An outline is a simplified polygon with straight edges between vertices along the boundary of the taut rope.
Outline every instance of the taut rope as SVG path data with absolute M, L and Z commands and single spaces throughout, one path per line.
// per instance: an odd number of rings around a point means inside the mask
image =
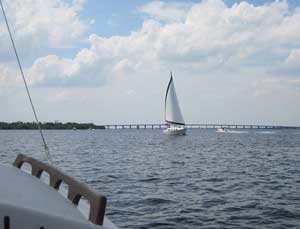
M 52 161 L 50 151 L 48 147 L 39 121 L 30 93 L 25 76 L 23 70 L 19 57 L 17 51 L 9 25 L 5 12 L 2 2 L 2 0 L 0 0 L 0 3 L 5 21 L 10 38 L 13 48 L 17 61 L 20 71 L 26 90 L 31 106 L 35 119 L 37 125 L 40 133 L 45 151 L 48 161 L 52 164 Z

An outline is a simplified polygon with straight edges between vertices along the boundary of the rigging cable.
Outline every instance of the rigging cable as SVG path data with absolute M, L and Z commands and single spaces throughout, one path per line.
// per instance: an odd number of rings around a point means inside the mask
M 52 165 L 52 160 L 49 148 L 48 147 L 44 136 L 43 133 L 40 122 L 39 122 L 37 114 L 31 97 L 30 93 L 25 76 L 17 51 L 10 28 L 8 22 L 3 5 L 2 0 L 0 0 L 0 3 L 2 10 L 4 18 L 7 28 L 10 38 L 13 48 L 17 61 L 20 71 L 26 90 L 31 106 L 35 119 L 37 125 L 40 133 L 45 151 L 47 159 Z

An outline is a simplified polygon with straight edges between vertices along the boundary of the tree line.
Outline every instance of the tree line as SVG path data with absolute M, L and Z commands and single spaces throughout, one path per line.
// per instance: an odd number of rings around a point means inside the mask
M 69 122 L 65 123 L 59 122 L 43 122 L 45 123 L 40 123 L 42 129 L 105 129 L 105 127 L 103 126 L 98 126 L 92 123 L 83 123 Z M 23 122 L 20 121 L 16 122 L 9 122 L 11 123 L 5 122 L 0 122 L 0 129 L 6 129 L 4 130 L 15 129 L 38 129 L 38 127 L 37 123 L 33 122 Z

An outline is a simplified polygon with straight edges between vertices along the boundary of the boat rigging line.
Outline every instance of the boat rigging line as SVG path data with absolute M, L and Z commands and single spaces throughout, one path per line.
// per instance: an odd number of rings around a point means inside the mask
M 41 125 L 38 118 L 32 99 L 30 93 L 25 76 L 17 51 L 15 44 L 9 25 L 5 12 L 3 5 L 2 0 L 0 0 L 0 4 L 2 9 L 2 11 L 6 25 L 10 38 L 13 48 L 17 61 L 20 71 L 26 90 L 31 106 L 35 119 L 35 121 L 37 125 L 39 130 L 45 151 L 46 156 L 51 165 L 52 164 L 52 160 L 49 148 L 47 144 L 42 130 Z

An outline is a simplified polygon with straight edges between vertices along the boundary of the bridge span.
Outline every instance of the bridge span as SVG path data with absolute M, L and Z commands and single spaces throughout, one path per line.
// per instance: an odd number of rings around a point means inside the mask
M 185 124 L 186 128 L 191 129 L 216 129 L 220 128 L 235 129 L 295 129 L 300 128 L 300 127 L 288 126 L 265 125 L 260 125 L 238 124 Z M 163 129 L 167 128 L 167 124 L 111 124 L 107 125 L 101 125 L 107 129 Z

